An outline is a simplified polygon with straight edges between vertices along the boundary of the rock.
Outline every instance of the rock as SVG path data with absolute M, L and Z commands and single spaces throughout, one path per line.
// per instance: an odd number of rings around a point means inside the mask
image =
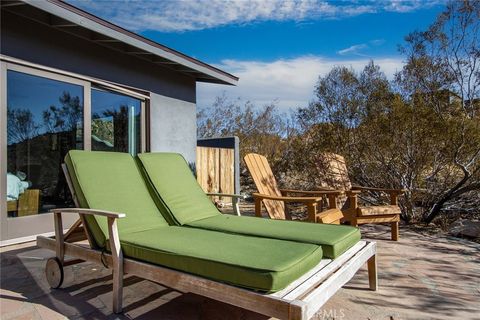
M 453 235 L 453 236 L 457 236 L 473 238 L 480 238 L 480 221 L 478 220 L 477 220 L 460 219 L 456 221 L 450 226 L 449 233 Z

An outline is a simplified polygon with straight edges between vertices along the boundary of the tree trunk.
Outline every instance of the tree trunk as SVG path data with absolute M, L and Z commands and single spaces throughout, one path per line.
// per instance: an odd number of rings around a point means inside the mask
M 428 224 L 432 222 L 435 217 L 437 217 L 445 203 L 462 194 L 463 193 L 470 191 L 470 188 L 465 188 L 464 190 L 460 190 L 463 185 L 468 181 L 471 175 L 466 174 L 459 182 L 446 193 L 433 205 L 426 218 L 425 217 L 425 222 Z

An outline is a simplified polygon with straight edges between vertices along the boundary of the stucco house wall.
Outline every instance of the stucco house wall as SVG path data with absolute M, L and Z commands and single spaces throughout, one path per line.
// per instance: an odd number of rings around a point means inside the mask
M 168 97 L 152 93 L 151 96 L 151 104 L 156 106 L 150 110 L 151 136 L 155 138 L 151 138 L 151 147 L 151 151 L 158 151 L 177 152 L 183 154 L 186 160 L 190 163 L 194 163 L 196 158 L 196 108 L 194 103 Z

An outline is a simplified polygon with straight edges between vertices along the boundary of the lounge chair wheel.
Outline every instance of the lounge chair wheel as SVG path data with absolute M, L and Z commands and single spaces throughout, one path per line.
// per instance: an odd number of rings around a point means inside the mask
M 46 267 L 45 271 L 47 280 L 51 288 L 55 289 L 59 288 L 62 284 L 64 279 L 64 274 L 63 267 L 60 261 L 57 257 L 47 259 Z

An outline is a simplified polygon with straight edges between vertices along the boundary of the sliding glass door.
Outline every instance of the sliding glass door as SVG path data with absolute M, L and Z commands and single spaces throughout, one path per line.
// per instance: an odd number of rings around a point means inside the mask
M 89 102 L 90 86 L 88 82 L 56 74 L 11 64 L 2 64 L 2 93 L 1 97 L 2 137 L 1 149 L 2 175 L 2 214 L 0 222 L 2 234 L 1 236 L 2 244 L 5 240 L 23 238 L 53 231 L 53 224 L 50 209 L 62 207 L 71 207 L 73 203 L 61 167 L 65 154 L 72 149 L 84 149 L 85 108 Z M 68 217 L 65 225 L 74 221 L 75 217 Z
M 80 85 L 19 72 L 8 69 L 7 74 L 7 204 L 9 217 L 19 217 L 45 213 L 51 208 L 72 206 L 72 203 L 61 168 L 62 160 L 70 149 L 83 149 L 83 130 L 84 88 Z
M 91 146 L 92 150 L 126 152 L 135 155 L 141 150 L 141 111 L 142 101 L 138 99 L 115 92 L 94 88 L 91 95 Z
M 69 150 L 76 149 L 127 152 L 134 155 L 142 151 L 144 131 L 142 123 L 144 100 L 136 98 L 104 88 L 93 87 L 91 82 L 50 72 L 8 63 L 2 63 L 1 82 L 0 163 L 2 180 L 0 185 L 1 199 L 1 211 L 0 223 L 2 244 L 8 243 L 10 239 L 24 238 L 53 231 L 53 220 L 49 210 L 64 207 L 73 207 L 73 202 L 61 166 L 65 156 Z M 77 219 L 76 215 L 72 215 L 64 222 L 65 228 Z

